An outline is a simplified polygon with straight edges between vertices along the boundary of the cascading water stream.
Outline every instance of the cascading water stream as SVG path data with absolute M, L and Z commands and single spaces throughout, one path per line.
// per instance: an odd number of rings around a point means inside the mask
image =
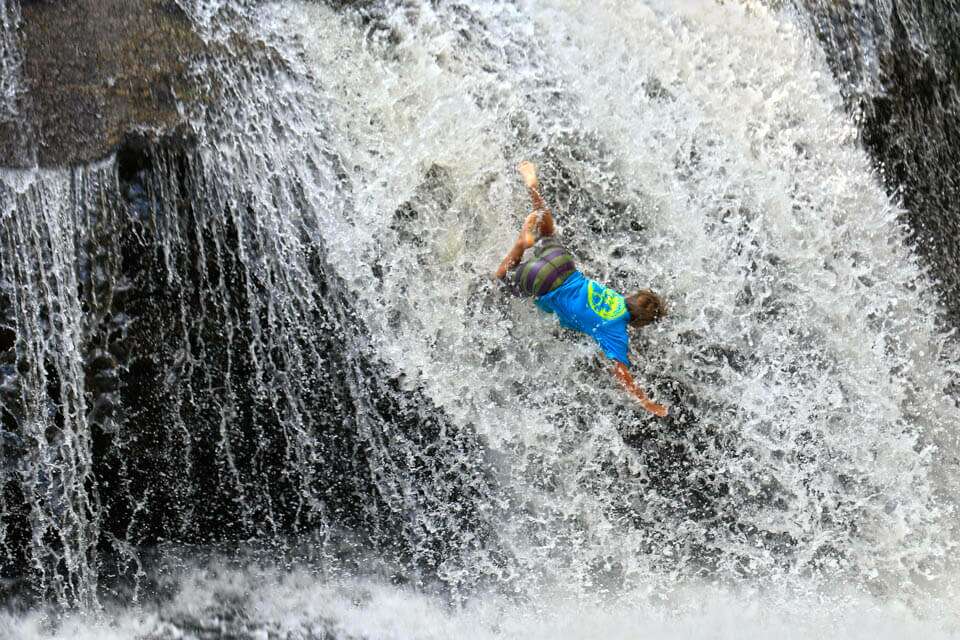
M 324 256 L 323 217 L 346 218 L 350 206 L 337 157 L 326 149 L 324 126 L 315 114 L 287 102 L 311 96 L 255 84 L 270 65 L 281 83 L 285 70 L 267 55 L 251 62 L 211 62 L 225 80 L 222 112 L 193 114 L 199 148 L 129 150 L 93 171 L 9 173 L 0 192 L 5 217 L 3 274 L 10 316 L 5 325 L 14 337 L 4 427 L 15 446 L 6 443 L 4 524 L 17 532 L 6 540 L 7 561 L 15 567 L 20 552 L 28 557 L 39 592 L 63 604 L 94 605 L 101 562 L 96 555 L 97 543 L 108 545 L 118 573 L 142 573 L 136 547 L 168 538 L 191 541 L 275 537 L 289 533 L 340 527 L 362 530 L 368 541 L 381 541 L 388 556 L 394 553 L 432 570 L 465 564 L 458 556 L 475 546 L 485 524 L 467 525 L 476 518 L 471 494 L 484 491 L 485 474 L 477 472 L 479 450 L 462 429 L 449 427 L 416 392 L 399 390 L 377 367 L 349 293 L 331 272 Z M 301 118 L 310 133 L 295 137 L 285 127 L 284 118 Z M 97 490 L 113 485 L 100 503 Z M 300 170 L 286 175 L 288 161 Z
M 375 27 L 342 40 L 351 27 L 323 8 L 288 9 L 281 30 L 302 30 L 308 68 L 324 69 L 323 86 L 337 86 L 334 118 L 343 140 L 339 151 L 364 173 L 356 241 L 374 244 L 369 258 L 334 262 L 363 295 L 379 346 L 407 374 L 417 373 L 448 413 L 477 426 L 510 463 L 498 470 L 521 515 L 507 518 L 503 531 L 533 545 L 509 543 L 528 577 L 548 566 L 560 570 L 551 580 L 593 588 L 601 568 L 648 583 L 650 565 L 715 565 L 752 572 L 807 567 L 872 576 L 943 556 L 950 533 L 947 511 L 929 469 L 936 450 L 949 461 L 955 407 L 944 395 L 946 352 L 914 261 L 900 245 L 903 231 L 855 145 L 854 132 L 838 111 L 812 50 L 789 25 L 733 9 L 707 8 L 678 15 L 675 7 L 593 7 L 581 16 L 576 3 L 530 11 L 492 4 L 481 10 L 399 10 L 382 18 L 388 46 L 378 48 Z M 513 232 L 524 206 L 509 167 L 517 156 L 545 159 L 545 190 L 556 203 L 566 239 L 576 246 L 585 270 L 622 287 L 654 285 L 673 301 L 675 319 L 646 339 L 636 356 L 646 379 L 678 383 L 697 423 L 670 436 L 687 438 L 684 488 L 708 493 L 709 513 L 670 508 L 678 496 L 649 486 L 653 460 L 623 443 L 624 431 L 643 427 L 591 359 L 589 348 L 542 337 L 546 321 L 516 305 L 484 307 L 484 278 Z
M 817 610 L 812 626 L 835 624 L 851 600 L 860 620 L 872 606 L 837 595 L 835 613 L 818 611 L 822 590 L 861 592 L 923 608 L 952 589 L 958 449 L 956 404 L 946 390 L 958 373 L 955 340 L 938 325 L 936 294 L 905 243 L 905 232 L 862 151 L 820 54 L 787 16 L 751 3 L 485 2 L 436 5 L 386 1 L 349 9 L 295 2 L 249 6 L 207 1 L 180 3 L 206 38 L 232 48 L 236 32 L 262 45 L 251 59 L 209 59 L 223 102 L 193 112 L 190 142 L 77 170 L 6 172 L 0 184 L 2 330 L 15 338 L 15 361 L 4 362 L 1 539 L 10 564 L 24 552 L 47 598 L 92 607 L 106 562 L 143 577 L 142 544 L 287 539 L 313 532 L 322 547 L 348 529 L 366 553 L 463 604 L 462 614 L 436 612 L 417 595 L 351 572 L 326 579 L 290 572 L 290 581 L 325 604 L 270 632 L 394 638 L 371 620 L 353 620 L 349 594 L 407 621 L 398 599 L 438 626 L 408 637 L 476 632 L 478 637 L 509 637 L 536 626 L 537 615 L 569 616 L 597 605 L 611 613 L 599 624 L 614 633 L 657 618 L 655 603 L 673 603 L 696 627 L 720 615 L 695 608 L 702 589 L 717 601 L 764 602 L 756 592 L 774 593 L 786 618 Z M 590 343 L 561 331 L 524 301 L 506 298 L 488 279 L 528 206 L 512 167 L 523 157 L 541 164 L 543 190 L 583 271 L 621 290 L 650 286 L 666 295 L 671 317 L 636 336 L 631 356 L 642 384 L 678 410 L 665 422 L 646 417 L 616 387 Z M 230 572 L 211 591 L 251 593 L 241 583 L 273 585 L 257 597 L 256 611 L 298 609 L 283 574 Z M 199 619 L 217 607 L 201 573 L 184 577 L 178 606 Z M 159 617 L 136 632 L 176 635 L 177 624 Z M 512 613 L 498 624 L 484 597 Z
M 18 96 L 20 89 L 20 67 L 22 63 L 16 43 L 16 33 L 19 23 L 19 6 L 15 4 L 8 4 L 5 0 L 0 6 L 0 119 L 7 120 L 18 114 Z
M 21 20 L 19 2 L 3 0 L 0 3 L 0 140 L 5 141 L 0 151 L 0 166 L 16 166 L 29 163 L 35 157 L 29 137 L 29 127 L 25 125 L 23 114 L 23 56 L 19 45 L 18 36 Z M 13 157 L 3 157 L 10 153 Z
M 84 314 L 78 294 L 78 281 L 84 260 L 79 254 L 84 227 L 96 213 L 81 204 L 95 204 L 103 182 L 113 179 L 110 170 L 81 168 L 62 176 L 52 176 L 50 189 L 28 188 L 20 194 L 5 188 L 0 196 L 4 222 L 0 236 L 3 254 L 2 275 L 8 310 L 6 329 L 16 328 L 16 362 L 4 364 L 4 421 L 11 419 L 19 429 L 4 433 L 2 485 L 17 482 L 20 493 L 5 493 L 0 537 L 7 544 L 9 515 L 25 506 L 30 529 L 31 564 L 41 583 L 49 583 L 62 602 L 76 601 L 89 606 L 94 600 L 100 503 L 92 475 L 92 446 L 83 369 Z M 15 211 L 30 211 L 30 216 L 16 215 Z

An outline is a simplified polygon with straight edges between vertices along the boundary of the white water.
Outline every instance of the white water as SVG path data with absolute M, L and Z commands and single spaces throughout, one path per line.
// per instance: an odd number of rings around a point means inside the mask
M 21 74 L 22 58 L 16 44 L 16 33 L 19 26 L 20 18 L 19 5 L 15 3 L 8 4 L 7 0 L 3 0 L 0 4 L 0 120 L 11 120 L 19 113 L 18 96 L 21 90 Z
M 417 640 L 460 638 L 494 640 L 515 638 L 588 640 L 602 638 L 629 640 L 639 636 L 667 640 L 697 638 L 725 640 L 832 638 L 847 640 L 956 637 L 960 630 L 947 613 L 931 607 L 916 610 L 895 602 L 879 602 L 854 590 L 826 592 L 808 588 L 777 587 L 761 590 L 744 584 L 739 587 L 702 586 L 668 594 L 658 593 L 612 599 L 602 604 L 546 593 L 539 594 L 536 602 L 526 603 L 493 594 L 483 594 L 454 609 L 433 597 L 377 579 L 328 573 L 322 577 L 301 567 L 239 569 L 213 563 L 176 575 L 179 590 L 174 598 L 159 607 L 108 609 L 100 616 L 68 615 L 54 624 L 38 613 L 15 618 L 0 612 L 0 636 L 29 640 L 128 640 L 132 638 L 177 639 L 219 637 L 262 639 Z
M 738 519 L 799 540 L 791 572 L 814 566 L 864 576 L 897 575 L 935 563 L 951 542 L 950 520 L 936 490 L 953 495 L 955 474 L 931 472 L 955 451 L 955 408 L 943 392 L 948 358 L 934 328 L 935 310 L 914 260 L 903 247 L 895 212 L 871 172 L 817 53 L 788 22 L 756 6 L 590 5 L 545 3 L 475 10 L 487 24 L 467 42 L 456 42 L 456 19 L 424 9 L 392 16 L 401 41 L 385 60 L 363 44 L 361 31 L 321 7 L 277 8 L 285 29 L 302 30 L 307 64 L 331 96 L 341 153 L 356 167 L 355 226 L 337 228 L 353 242 L 334 262 L 368 306 L 367 322 L 398 369 L 417 378 L 457 421 L 475 424 L 506 462 L 498 471 L 511 503 L 502 517 L 503 536 L 518 559 L 518 577 L 592 588 L 598 566 L 618 565 L 629 583 L 646 584 L 665 553 L 673 571 L 684 566 L 693 542 L 719 547 L 727 570 L 739 561 L 760 572 L 780 561 L 740 534 L 664 517 L 668 509 L 636 483 L 645 472 L 616 430 L 625 403 L 583 341 L 553 338 L 550 321 L 517 302 L 504 309 L 478 309 L 477 290 L 508 244 L 526 206 L 511 167 L 519 157 L 560 156 L 579 187 L 623 200 L 648 229 L 642 236 L 630 231 L 624 220 L 556 203 L 565 238 L 580 253 L 585 271 L 623 288 L 648 285 L 666 293 L 673 317 L 644 337 L 635 355 L 641 380 L 666 373 L 694 391 L 703 424 L 719 430 L 726 450 L 709 452 L 706 461 L 733 482 Z M 645 510 L 657 529 L 625 527 L 615 512 L 624 502 Z M 425 172 L 433 163 L 443 168 L 448 193 L 416 193 Z M 708 354 L 714 346 L 741 353 L 750 361 L 741 372 L 721 365 Z M 395 207 L 412 198 L 420 215 L 397 234 L 391 227 Z M 787 507 L 748 500 L 771 486 Z M 649 98 L 643 86 L 655 77 L 672 98 Z M 588 429 L 573 428 L 572 411 L 590 415 Z M 584 216 L 605 219 L 603 233 L 591 233 Z M 827 547 L 840 548 L 840 558 L 816 559 Z M 378 258 L 386 276 L 378 283 L 370 269 Z M 522 121 L 537 133 L 534 141 L 517 132 Z M 507 354 L 491 366 L 489 355 L 499 350 Z
M 330 260 L 361 308 L 377 352 L 412 386 L 421 385 L 458 425 L 471 425 L 487 442 L 498 488 L 482 509 L 497 534 L 489 546 L 442 564 L 439 578 L 462 589 L 464 609 L 450 610 L 427 596 L 364 576 L 313 578 L 299 571 L 265 577 L 251 570 L 218 577 L 197 573 L 168 610 L 115 613 L 120 638 L 163 628 L 173 613 L 201 619 L 218 609 L 200 595 L 236 590 L 266 628 L 294 637 L 320 620 L 333 620 L 342 637 L 633 637 L 639 629 L 656 637 L 898 637 L 956 633 L 950 551 L 956 546 L 957 410 L 944 388 L 957 371 L 948 341 L 935 329 L 936 303 L 864 153 L 817 50 L 785 17 L 760 6 L 698 2 L 556 2 L 396 8 L 367 26 L 317 4 L 276 3 L 259 9 L 253 24 L 293 63 L 295 75 L 257 88 L 231 118 L 250 129 L 203 139 L 206 163 L 264 213 L 266 235 L 292 242 L 289 211 L 299 211 L 298 224 L 318 229 Z M 666 295 L 672 316 L 634 339 L 635 372 L 657 398 L 676 384 L 697 420 L 678 438 L 689 447 L 689 487 L 714 487 L 708 518 L 650 475 L 673 471 L 656 453 L 668 439 L 617 390 L 590 343 L 562 333 L 524 301 L 502 301 L 487 280 L 514 235 L 527 205 L 512 167 L 523 157 L 542 163 L 544 194 L 555 206 L 562 232 L 588 274 L 621 289 L 650 286 Z M 325 154 L 334 154 L 349 174 L 349 194 L 334 188 Z M 82 619 L 60 629 L 61 637 L 99 637 L 105 629 Z M 387 468 L 378 475 L 406 500 L 415 492 Z M 219 5 L 204 1 L 194 10 L 209 29 Z M 23 634 L 43 635 L 35 619 L 6 623 Z M 651 431 L 640 449 L 623 442 L 643 427 Z M 311 186 L 302 199 L 289 197 L 297 183 Z M 268 131 L 272 118 L 285 124 L 283 133 Z M 416 216 L 394 216 L 405 202 Z

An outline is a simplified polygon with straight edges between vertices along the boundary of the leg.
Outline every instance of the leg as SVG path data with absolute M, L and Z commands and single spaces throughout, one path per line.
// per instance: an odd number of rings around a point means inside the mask
M 541 210 L 542 215 L 540 216 L 539 227 L 539 236 L 546 237 L 553 236 L 555 232 L 555 227 L 552 213 L 547 207 Z
M 524 161 L 517 167 L 529 191 L 533 205 L 534 211 L 541 213 L 538 230 L 540 236 L 553 236 L 555 229 L 552 213 L 539 193 L 538 188 L 538 180 L 536 172 L 536 165 L 528 161 Z
M 528 215 L 518 236 L 513 246 L 502 261 L 495 273 L 495 278 L 499 279 L 503 279 L 509 270 L 516 266 L 520 262 L 525 251 L 535 243 L 536 239 L 533 228 L 537 226 L 539 217 L 538 212 L 534 211 Z

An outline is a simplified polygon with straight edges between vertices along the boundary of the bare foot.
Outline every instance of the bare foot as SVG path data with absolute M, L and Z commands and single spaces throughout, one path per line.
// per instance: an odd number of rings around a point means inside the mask
M 521 175 L 526 185 L 530 189 L 537 189 L 538 185 L 537 173 L 537 169 L 536 165 L 529 161 L 524 161 L 519 164 L 517 168 Z

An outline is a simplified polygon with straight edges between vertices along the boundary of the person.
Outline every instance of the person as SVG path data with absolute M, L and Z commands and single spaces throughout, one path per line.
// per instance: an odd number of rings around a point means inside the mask
M 577 269 L 572 254 L 554 238 L 555 226 L 552 213 L 539 193 L 536 166 L 527 160 L 517 166 L 532 199 L 533 210 L 526 218 L 515 243 L 500 264 L 494 275 L 497 280 L 505 281 L 509 272 L 513 271 L 512 289 L 520 295 L 535 298 L 536 305 L 543 311 L 556 314 L 562 326 L 585 333 L 594 339 L 613 362 L 613 374 L 626 390 L 637 399 L 646 410 L 660 417 L 667 416 L 668 408 L 651 400 L 636 384 L 629 370 L 627 326 L 639 328 L 662 318 L 666 312 L 664 303 L 658 295 L 647 289 L 625 296 L 586 277 Z M 521 264 L 524 253 L 533 246 L 533 257 Z

